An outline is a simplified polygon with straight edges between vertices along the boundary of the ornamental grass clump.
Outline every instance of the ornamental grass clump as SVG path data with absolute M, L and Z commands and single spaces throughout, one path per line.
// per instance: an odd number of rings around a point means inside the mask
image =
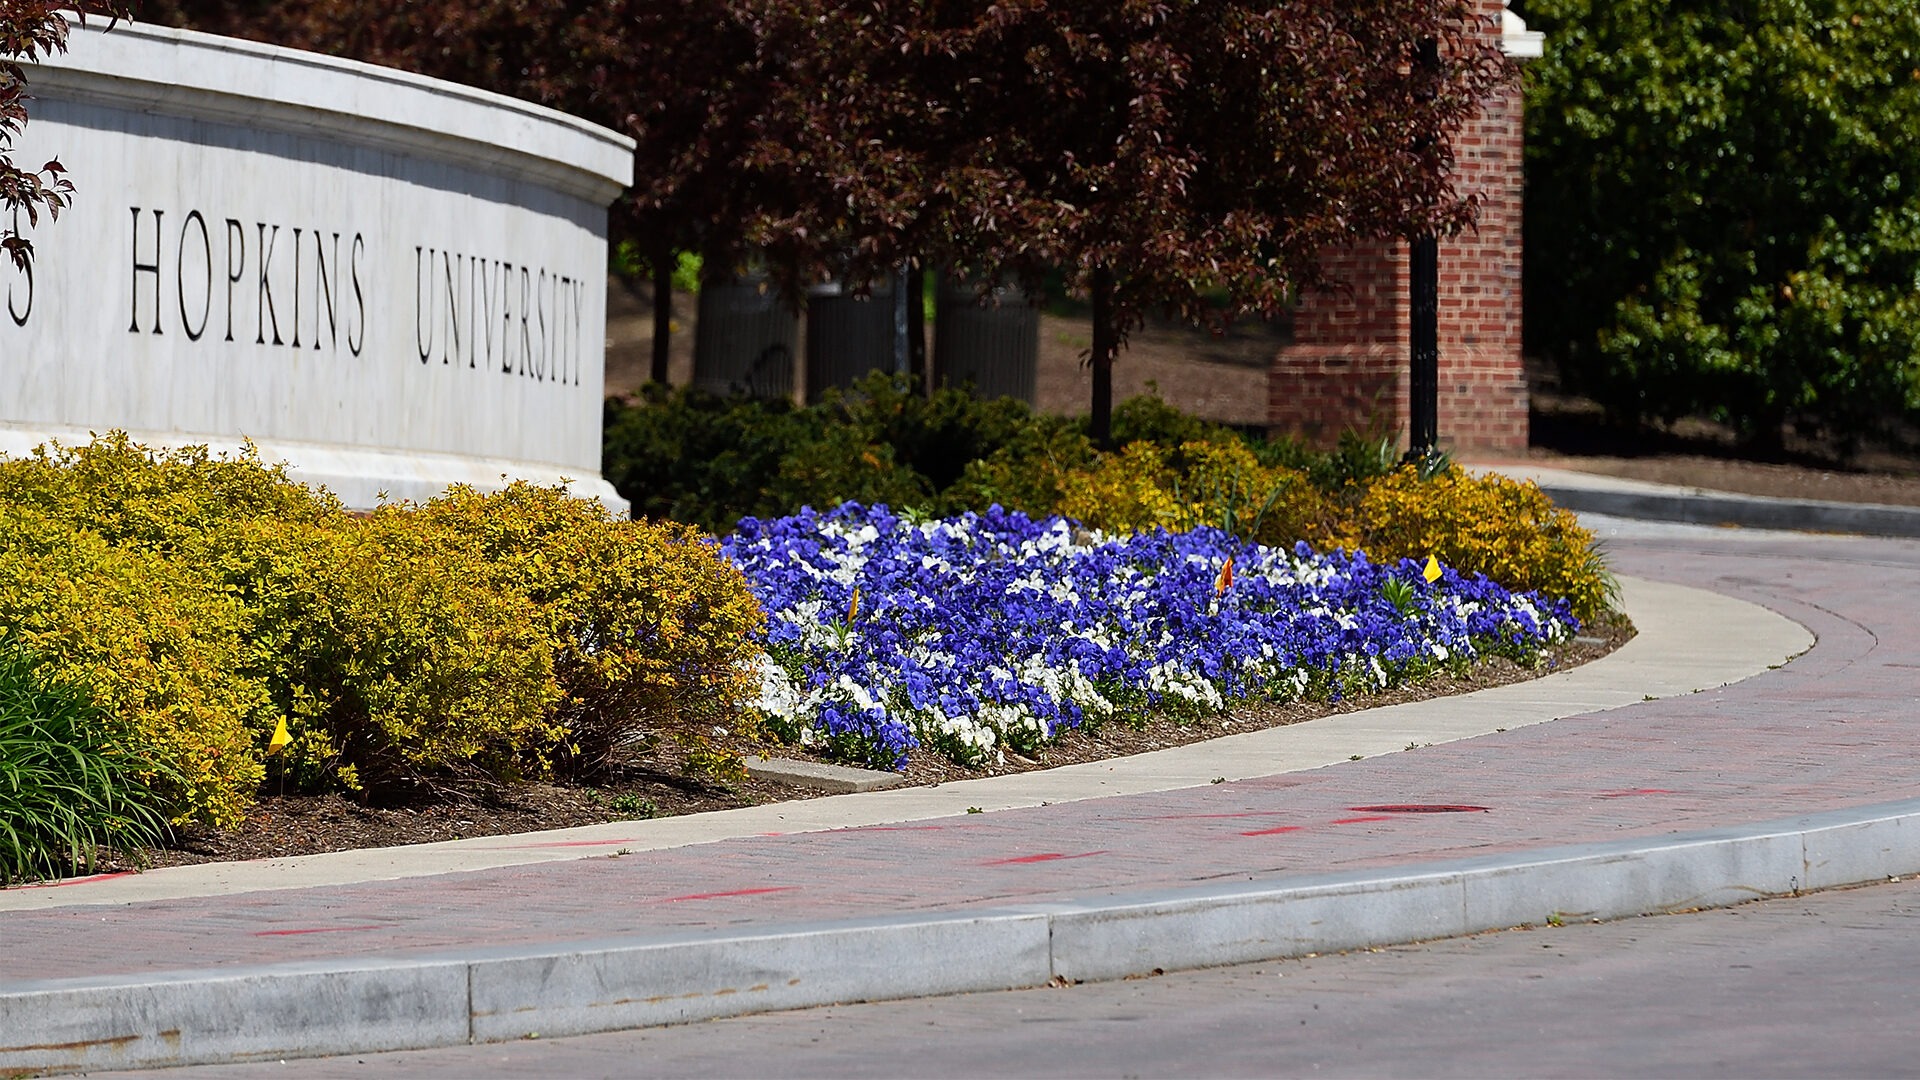
M 61 679 L 14 642 L 0 645 L 0 886 L 93 870 L 102 852 L 128 853 L 163 842 L 169 832 L 163 794 L 155 789 L 154 780 L 167 778 L 150 761 L 113 739 L 115 725 L 84 686 Z
M 1565 602 L 1510 592 L 1483 576 L 1440 567 L 1430 580 L 1419 561 L 1374 562 L 1363 554 L 1258 545 L 1212 527 L 1109 536 L 1058 517 L 1038 520 L 1002 509 L 922 521 L 879 507 L 845 504 L 828 512 L 744 522 L 720 549 L 742 570 L 769 617 L 758 707 L 777 734 L 854 762 L 898 768 L 911 748 L 927 746 L 968 764 L 989 760 L 1001 750 L 1032 751 L 1066 729 L 1108 722 L 1143 722 L 1149 715 L 1208 716 L 1240 701 L 1338 697 L 1377 690 L 1495 653 L 1529 664 L 1580 626 Z

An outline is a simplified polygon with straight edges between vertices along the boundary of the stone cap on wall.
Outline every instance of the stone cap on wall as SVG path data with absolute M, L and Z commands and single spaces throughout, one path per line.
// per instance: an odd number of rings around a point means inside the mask
M 1540 59 L 1544 52 L 1544 33 L 1529 30 L 1524 20 L 1509 9 L 1502 10 L 1502 51 L 1508 56 L 1518 60 Z
M 74 26 L 67 52 L 29 66 L 29 82 L 44 94 L 199 119 L 224 119 L 244 126 L 336 138 L 416 157 L 427 156 L 512 179 L 530 181 L 606 207 L 632 182 L 634 140 L 620 133 L 550 108 L 498 94 L 394 69 L 267 44 L 176 29 L 121 22 L 110 29 L 98 18 Z

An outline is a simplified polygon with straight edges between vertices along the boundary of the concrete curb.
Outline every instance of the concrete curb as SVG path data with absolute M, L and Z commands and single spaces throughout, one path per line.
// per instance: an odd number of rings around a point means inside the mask
M 1703 492 L 1663 493 L 1602 490 L 1545 483 L 1539 486 L 1556 503 L 1571 510 L 1628 518 L 1708 525 L 1734 525 L 1755 528 L 1845 533 L 1903 538 L 1920 538 L 1920 508 L 1867 504 L 1821 502 Z
M 1475 464 L 1470 469 L 1497 472 L 1516 479 L 1533 480 L 1555 503 L 1570 510 L 1632 519 L 1716 526 L 1730 525 L 1763 529 L 1843 533 L 1902 538 L 1920 538 L 1920 507 L 1765 497 L 1655 483 L 1525 463 Z
M 1685 835 L 1581 845 L 1385 871 L 1304 877 L 1057 903 L 768 928 L 737 935 L 650 936 L 517 949 L 467 949 L 408 959 L 372 959 L 19 983 L 0 995 L 0 1070 L 79 1070 L 162 1066 L 406 1049 L 603 1031 L 827 1004 L 1045 985 L 1054 979 L 1093 980 L 1408 942 L 1546 922 L 1551 918 L 1602 919 L 1735 904 L 1752 899 L 1871 882 L 1920 872 L 1920 799 Z
M 750 776 L 787 783 L 799 787 L 836 794 L 855 793 L 897 787 L 906 783 L 905 778 L 897 773 L 791 759 L 754 756 L 746 758 L 745 769 Z

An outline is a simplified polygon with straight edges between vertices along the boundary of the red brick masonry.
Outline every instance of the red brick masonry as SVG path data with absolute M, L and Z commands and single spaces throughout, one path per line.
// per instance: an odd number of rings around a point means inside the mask
M 1440 244 L 1439 433 L 1442 446 L 1450 450 L 1519 450 L 1527 446 L 1527 395 L 1521 356 L 1521 227 L 1523 112 L 1517 85 L 1493 100 L 1462 130 L 1455 145 L 1457 189 L 1483 198 L 1477 228 Z M 1334 276 L 1351 287 L 1338 293 L 1303 297 L 1296 314 L 1295 341 L 1276 357 L 1269 374 L 1269 422 L 1276 430 L 1294 432 L 1325 446 L 1347 429 L 1406 438 L 1409 347 L 1406 243 L 1368 243 L 1336 254 L 1327 260 Z M 1481 0 L 1481 6 L 1498 21 L 1504 6 L 1500 0 Z

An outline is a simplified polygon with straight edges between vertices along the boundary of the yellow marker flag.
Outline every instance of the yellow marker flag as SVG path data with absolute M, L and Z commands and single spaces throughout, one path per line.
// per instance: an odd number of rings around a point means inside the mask
M 859 609 L 860 593 L 859 589 L 856 585 L 852 590 L 847 617 L 847 623 L 850 627 L 857 617 Z
M 1215 586 L 1217 595 L 1223 595 L 1231 587 L 1233 580 L 1233 574 L 1234 558 L 1229 555 L 1216 579 Z
M 285 719 L 280 717 L 267 749 L 267 756 L 272 757 L 280 753 L 288 745 L 293 741 L 288 728 Z
M 1423 571 L 1423 576 L 1426 581 L 1431 583 L 1439 579 L 1443 572 L 1435 557 L 1431 553 Z

